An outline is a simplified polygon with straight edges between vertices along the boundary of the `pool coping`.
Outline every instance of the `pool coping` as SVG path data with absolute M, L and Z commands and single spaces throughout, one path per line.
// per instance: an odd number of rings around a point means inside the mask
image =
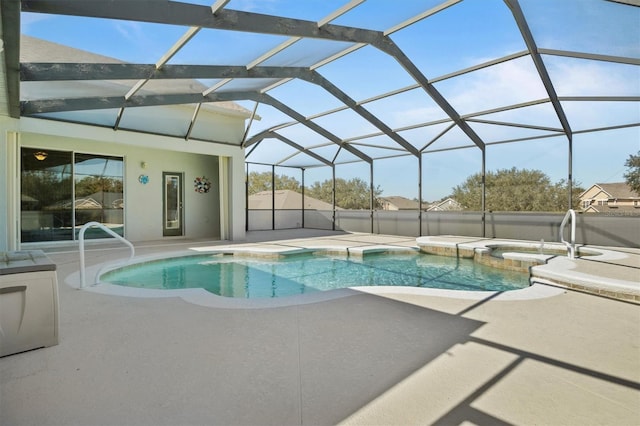
M 519 253 L 515 251 L 504 253 L 502 257 L 507 262 L 511 261 L 526 266 L 530 271 L 532 283 L 537 283 L 571 289 L 629 302 L 640 303 L 640 280 L 633 281 L 602 275 L 594 275 L 580 270 L 580 258 L 573 260 L 561 255 L 549 255 L 530 253 Z M 425 236 L 416 239 L 416 243 L 421 251 L 448 256 L 456 255 L 466 257 L 474 257 L 491 256 L 491 249 L 495 247 L 506 247 L 519 246 L 523 248 L 534 249 L 539 247 L 541 243 L 521 240 L 493 239 L 471 239 L 467 237 L 447 236 Z M 606 269 L 607 264 L 627 258 L 629 254 L 600 247 L 587 247 L 581 246 L 576 249 L 588 254 L 588 260 L 602 262 L 602 270 Z M 566 247 L 562 243 L 546 242 L 543 246 L 566 251 Z M 494 257 L 496 263 L 501 261 Z
M 534 283 L 523 289 L 504 291 L 470 291 L 398 286 L 357 286 L 278 298 L 264 298 L 250 299 L 232 298 L 213 294 L 201 288 L 181 289 L 142 289 L 99 282 L 82 288 L 83 290 L 105 295 L 147 298 L 157 298 L 178 297 L 187 302 L 206 307 L 234 309 L 258 309 L 284 307 L 322 302 L 364 293 L 371 294 L 386 295 L 390 294 L 439 297 L 456 299 L 479 300 L 490 299 L 500 301 L 527 300 L 557 296 L 563 293 L 564 289 Z M 419 253 L 419 247 L 404 247 L 380 244 L 375 245 L 348 247 L 343 246 L 303 247 L 274 246 L 268 247 L 253 247 L 249 246 L 239 247 L 230 246 L 202 247 L 137 257 L 132 261 L 107 262 L 88 267 L 85 273 L 87 277 L 97 277 L 106 272 L 123 266 L 148 262 L 165 258 L 173 258 L 200 254 L 223 255 L 231 255 L 245 257 L 271 258 L 317 252 L 325 254 L 361 257 L 367 254 L 378 253 Z M 80 271 L 71 274 L 64 280 L 66 284 L 74 288 L 80 289 Z

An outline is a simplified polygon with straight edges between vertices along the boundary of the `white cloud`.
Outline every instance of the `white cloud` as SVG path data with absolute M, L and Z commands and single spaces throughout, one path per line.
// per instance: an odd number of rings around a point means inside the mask
M 556 58 L 547 60 L 549 72 L 552 77 L 558 96 L 609 96 L 613 95 L 626 96 L 632 95 L 636 96 L 640 94 L 640 68 L 633 66 L 581 60 L 562 59 Z
M 547 92 L 530 58 L 526 57 L 474 72 L 435 85 L 461 115 L 508 105 L 548 98 Z M 640 92 L 640 70 L 633 66 L 554 57 L 544 59 L 554 87 L 559 96 L 638 96 Z M 564 102 L 563 104 L 573 130 L 633 122 L 640 120 L 637 103 L 629 102 L 608 103 L 598 102 Z M 544 104 L 537 107 L 531 107 L 514 110 L 498 114 L 502 120 L 559 128 L 559 122 L 557 116 L 549 104 Z M 489 138 L 505 137 L 497 133 Z
M 441 84 L 443 94 L 460 114 L 466 114 L 508 105 L 520 103 L 547 97 L 546 91 L 531 60 L 527 58 L 521 58 L 480 70 L 446 81 Z
M 394 110 L 392 114 L 393 119 L 387 124 L 392 128 L 399 128 L 405 126 L 427 122 L 448 118 L 444 112 L 440 108 L 436 106 L 421 107 L 407 106 L 410 108 L 405 110 Z
M 156 62 L 166 51 L 170 47 L 172 43 L 163 44 L 163 41 L 157 37 L 158 35 L 151 26 L 143 23 L 131 21 L 116 21 L 112 23 L 114 30 L 123 38 L 120 40 L 110 40 L 111 43 L 120 43 L 123 45 L 118 47 L 119 59 L 137 62 Z
M 22 13 L 20 17 L 21 32 L 25 34 L 29 34 L 32 30 L 32 26 L 34 25 L 53 18 L 53 15 L 42 14 L 38 13 Z
M 120 33 L 124 38 L 133 42 L 139 42 L 145 35 L 139 23 L 132 21 L 114 21 L 114 27 L 118 33 Z

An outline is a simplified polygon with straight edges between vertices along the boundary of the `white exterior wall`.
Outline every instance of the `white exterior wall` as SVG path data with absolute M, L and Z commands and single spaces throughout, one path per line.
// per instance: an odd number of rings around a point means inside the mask
M 13 119 L 0 116 L 0 179 L 0 250 L 14 250 L 19 248 L 19 165 L 20 147 L 38 147 L 60 150 L 119 156 L 124 157 L 125 201 L 125 237 L 132 241 L 162 240 L 162 171 L 184 172 L 184 236 L 191 238 L 224 238 L 241 241 L 245 237 L 244 214 L 245 201 L 244 172 L 244 150 L 234 146 L 153 135 L 29 118 Z M 228 140 L 243 134 L 244 118 L 223 116 L 226 130 L 217 136 Z M 208 194 L 195 193 L 192 181 L 198 176 L 205 176 L 212 181 L 212 190 Z M 143 185 L 137 181 L 140 174 L 149 175 L 149 184 Z M 140 165 L 143 161 L 148 165 L 144 170 Z M 221 173 L 220 162 L 225 164 Z

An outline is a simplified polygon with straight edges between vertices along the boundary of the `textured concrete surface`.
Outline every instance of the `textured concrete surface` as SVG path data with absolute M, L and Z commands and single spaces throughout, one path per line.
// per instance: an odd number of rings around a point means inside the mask
M 115 296 L 74 289 L 64 281 L 78 272 L 78 252 L 61 250 L 47 252 L 58 265 L 60 288 L 60 345 L 0 358 L 0 425 L 325 425 L 342 423 L 359 425 L 456 424 L 558 424 L 569 425 L 604 424 L 640 425 L 640 306 L 565 289 L 556 289 L 547 296 L 519 300 L 492 296 L 471 298 L 397 292 L 375 294 L 346 290 L 331 300 L 270 308 L 243 309 L 199 306 L 177 298 L 147 298 Z M 277 244 L 296 246 L 308 241 L 321 245 L 339 244 L 355 246 L 385 244 L 413 246 L 415 239 L 361 234 L 316 233 L 320 240 L 285 240 Z M 175 240 L 172 244 L 145 244 L 135 248 L 140 256 L 192 247 L 212 246 L 212 242 Z M 127 248 L 93 249 L 87 252 L 87 264 L 93 265 L 127 256 Z M 309 233 L 256 233 L 249 237 L 266 242 L 272 238 L 308 237 Z

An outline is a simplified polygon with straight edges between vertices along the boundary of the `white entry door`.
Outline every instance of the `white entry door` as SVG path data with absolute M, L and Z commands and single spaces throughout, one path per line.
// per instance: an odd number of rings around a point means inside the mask
M 183 219 L 184 215 L 183 196 L 183 173 L 163 172 L 163 236 L 179 236 L 183 235 Z

